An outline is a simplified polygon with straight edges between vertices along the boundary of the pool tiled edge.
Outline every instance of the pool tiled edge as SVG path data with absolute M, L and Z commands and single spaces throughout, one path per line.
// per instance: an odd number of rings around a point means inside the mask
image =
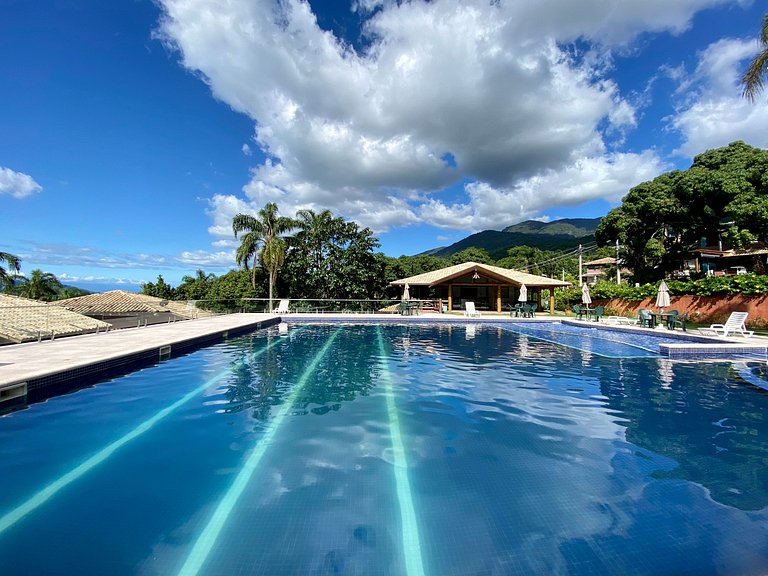
M 64 338 L 58 340 L 12 345 L 0 348 L 0 399 L 7 390 L 10 402 L 0 402 L 0 410 L 9 406 L 34 402 L 112 376 L 125 373 L 167 358 L 174 357 L 233 336 L 280 323 L 280 317 L 266 314 L 235 314 L 201 319 Z M 16 393 L 23 385 L 23 394 Z

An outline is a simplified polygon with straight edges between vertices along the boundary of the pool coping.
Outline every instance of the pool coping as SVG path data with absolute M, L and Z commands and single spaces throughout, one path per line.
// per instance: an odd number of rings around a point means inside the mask
M 134 370 L 240 334 L 278 324 L 327 323 L 453 324 L 528 323 L 554 322 L 611 331 L 655 333 L 659 331 L 635 326 L 611 325 L 559 317 L 514 318 L 502 316 L 465 317 L 446 314 L 425 314 L 417 316 L 402 316 L 395 314 L 296 313 L 283 315 L 239 313 L 107 332 L 62 338 L 56 340 L 0 346 L 0 410 L 13 403 L 33 402 L 91 384 L 101 379 L 127 373 Z M 749 358 L 768 358 L 768 338 L 754 336 L 748 340 L 707 337 L 693 333 L 666 332 L 664 336 L 680 338 L 681 343 L 660 343 L 660 355 L 671 359 L 692 360 L 698 359 L 729 360 Z
M 0 347 L 0 410 L 8 406 L 39 401 L 51 396 L 89 385 L 103 378 L 127 373 L 134 370 L 240 334 L 278 324 L 281 318 L 277 315 L 244 313 L 219 316 L 103 332 L 99 334 L 88 334 L 38 342 L 16 344 Z

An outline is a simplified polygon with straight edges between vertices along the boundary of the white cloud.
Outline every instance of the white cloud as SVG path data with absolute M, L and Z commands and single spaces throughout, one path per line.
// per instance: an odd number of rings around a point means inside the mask
M 7 194 L 15 198 L 21 199 L 42 191 L 42 187 L 30 176 L 21 172 L 17 172 L 5 167 L 0 167 L 0 195 Z
M 241 148 L 242 153 L 246 156 L 252 156 L 252 150 L 250 146 L 246 143 L 244 143 Z
M 357 53 L 343 41 L 320 29 L 308 2 L 260 0 L 162 0 L 165 11 L 160 36 L 179 50 L 185 66 L 202 74 L 216 97 L 256 121 L 256 141 L 269 158 L 253 170 L 251 182 L 244 188 L 247 200 L 217 195 L 211 202 L 211 235 L 231 238 L 231 216 L 240 211 L 253 211 L 274 200 L 286 215 L 298 208 L 328 209 L 378 230 L 423 221 L 449 228 L 476 227 L 488 222 L 510 223 L 489 209 L 532 216 L 551 203 L 575 203 L 604 191 L 613 199 L 641 180 L 631 180 L 633 158 L 650 159 L 650 166 L 635 169 L 635 175 L 653 173 L 660 163 L 653 153 L 614 155 L 606 152 L 605 134 L 624 133 L 637 125 L 636 110 L 610 78 L 612 49 L 624 50 L 637 35 L 648 31 L 678 33 L 687 29 L 695 12 L 730 0 L 651 0 L 629 3 L 618 0 L 543 0 L 539 2 L 489 2 L 485 0 L 443 0 L 398 3 L 386 0 L 357 0 L 350 6 L 367 19 L 364 30 L 369 44 L 365 53 Z M 586 189 L 577 191 L 572 184 L 546 190 L 547 205 L 529 196 L 530 187 L 574 172 Z M 461 182 L 473 182 L 458 203 L 443 199 L 444 189 Z M 594 170 L 628 187 L 622 188 L 580 178 Z M 568 44 L 585 38 L 593 47 L 580 54 Z M 493 200 L 491 209 L 478 203 Z M 509 209 L 511 199 L 521 208 Z
M 233 267 L 235 262 L 235 251 L 223 251 L 212 253 L 201 250 L 195 251 L 186 251 L 181 253 L 178 258 L 179 261 L 185 264 L 197 267 Z
M 768 147 L 768 108 L 764 100 L 753 104 L 743 98 L 740 77 L 746 60 L 754 56 L 756 49 L 756 42 L 731 39 L 724 39 L 712 44 L 699 54 L 699 61 L 695 73 L 689 77 L 681 74 L 680 81 L 688 90 L 685 100 L 676 114 L 669 119 L 671 127 L 682 135 L 683 143 L 676 152 L 688 156 L 693 156 L 709 149 L 724 146 L 735 140 L 742 140 L 753 146 Z
M 477 230 L 502 228 L 512 222 L 530 219 L 539 219 L 536 214 L 556 203 L 560 205 L 575 205 L 595 199 L 604 199 L 610 202 L 617 202 L 637 183 L 652 179 L 670 168 L 653 152 L 647 151 L 641 154 L 620 153 L 581 159 L 558 170 L 550 170 L 521 181 L 509 188 L 496 188 L 485 183 L 472 183 L 466 186 L 469 202 L 447 205 L 438 200 L 430 200 L 424 205 L 421 215 L 425 222 L 439 227 L 452 228 L 459 221 L 464 229 Z

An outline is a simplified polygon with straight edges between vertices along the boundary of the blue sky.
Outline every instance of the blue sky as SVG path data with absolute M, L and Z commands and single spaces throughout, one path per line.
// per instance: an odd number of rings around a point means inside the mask
M 110 0 L 6 0 L 0 4 L 0 209 L 4 229 L 0 249 L 21 256 L 26 274 L 38 267 L 83 288 L 121 284 L 131 290 L 161 274 L 173 284 L 199 268 L 219 274 L 235 266 L 231 216 L 274 202 L 289 216 L 298 208 L 326 209 L 374 229 L 387 255 L 413 254 L 458 240 L 475 231 L 501 228 L 523 220 L 603 216 L 633 186 L 672 168 L 686 168 L 695 154 L 737 140 L 768 148 L 768 97 L 750 105 L 741 98 L 738 77 L 758 48 L 756 37 L 765 6 L 739 0 L 583 0 L 543 0 L 537 3 L 440 0 L 430 2 L 251 0 Z

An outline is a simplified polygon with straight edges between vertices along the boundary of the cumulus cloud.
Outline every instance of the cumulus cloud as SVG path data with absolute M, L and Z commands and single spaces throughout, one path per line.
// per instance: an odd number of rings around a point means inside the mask
M 683 143 L 676 152 L 688 156 L 693 156 L 708 149 L 724 146 L 735 140 L 743 140 L 754 146 L 768 147 L 768 106 L 763 102 L 752 104 L 743 98 L 740 80 L 746 61 L 756 55 L 757 47 L 755 42 L 733 39 L 724 39 L 710 45 L 698 55 L 698 65 L 693 75 L 680 75 L 680 83 L 687 89 L 686 96 L 677 113 L 670 119 L 671 127 L 682 135 Z
M 254 169 L 243 200 L 233 196 L 213 197 L 211 235 L 231 238 L 231 216 L 238 211 L 254 210 L 273 200 L 287 215 L 299 208 L 328 209 L 380 231 L 422 221 L 448 228 L 478 228 L 493 222 L 503 226 L 546 207 L 530 191 L 536 189 L 550 201 L 574 203 L 595 197 L 600 190 L 615 198 L 662 164 L 652 153 L 613 155 L 606 151 L 605 135 L 621 136 L 637 124 L 636 111 L 609 75 L 611 50 L 624 49 L 639 34 L 647 32 L 683 32 L 696 11 L 730 0 L 650 0 L 634 3 L 611 0 L 508 2 L 457 0 L 413 1 L 357 0 L 349 5 L 364 18 L 365 52 L 356 52 L 347 42 L 320 28 L 309 3 L 298 0 L 231 0 L 224 4 L 214 0 L 164 0 L 159 35 L 179 52 L 185 67 L 202 74 L 216 97 L 255 121 L 256 141 L 268 159 Z M 445 190 L 467 181 L 464 198 L 448 201 Z M 549 182 L 560 184 L 567 175 L 574 178 L 565 186 L 542 189 Z M 577 39 L 591 46 L 585 53 L 574 48 Z M 596 169 L 601 182 L 587 181 Z M 648 160 L 648 166 L 636 166 L 635 160 Z M 621 191 L 610 182 L 628 185 Z M 491 208 L 479 204 L 491 200 Z
M 21 199 L 42 191 L 42 187 L 29 175 L 9 169 L 10 168 L 0 167 L 0 195 L 7 194 L 15 198 Z

